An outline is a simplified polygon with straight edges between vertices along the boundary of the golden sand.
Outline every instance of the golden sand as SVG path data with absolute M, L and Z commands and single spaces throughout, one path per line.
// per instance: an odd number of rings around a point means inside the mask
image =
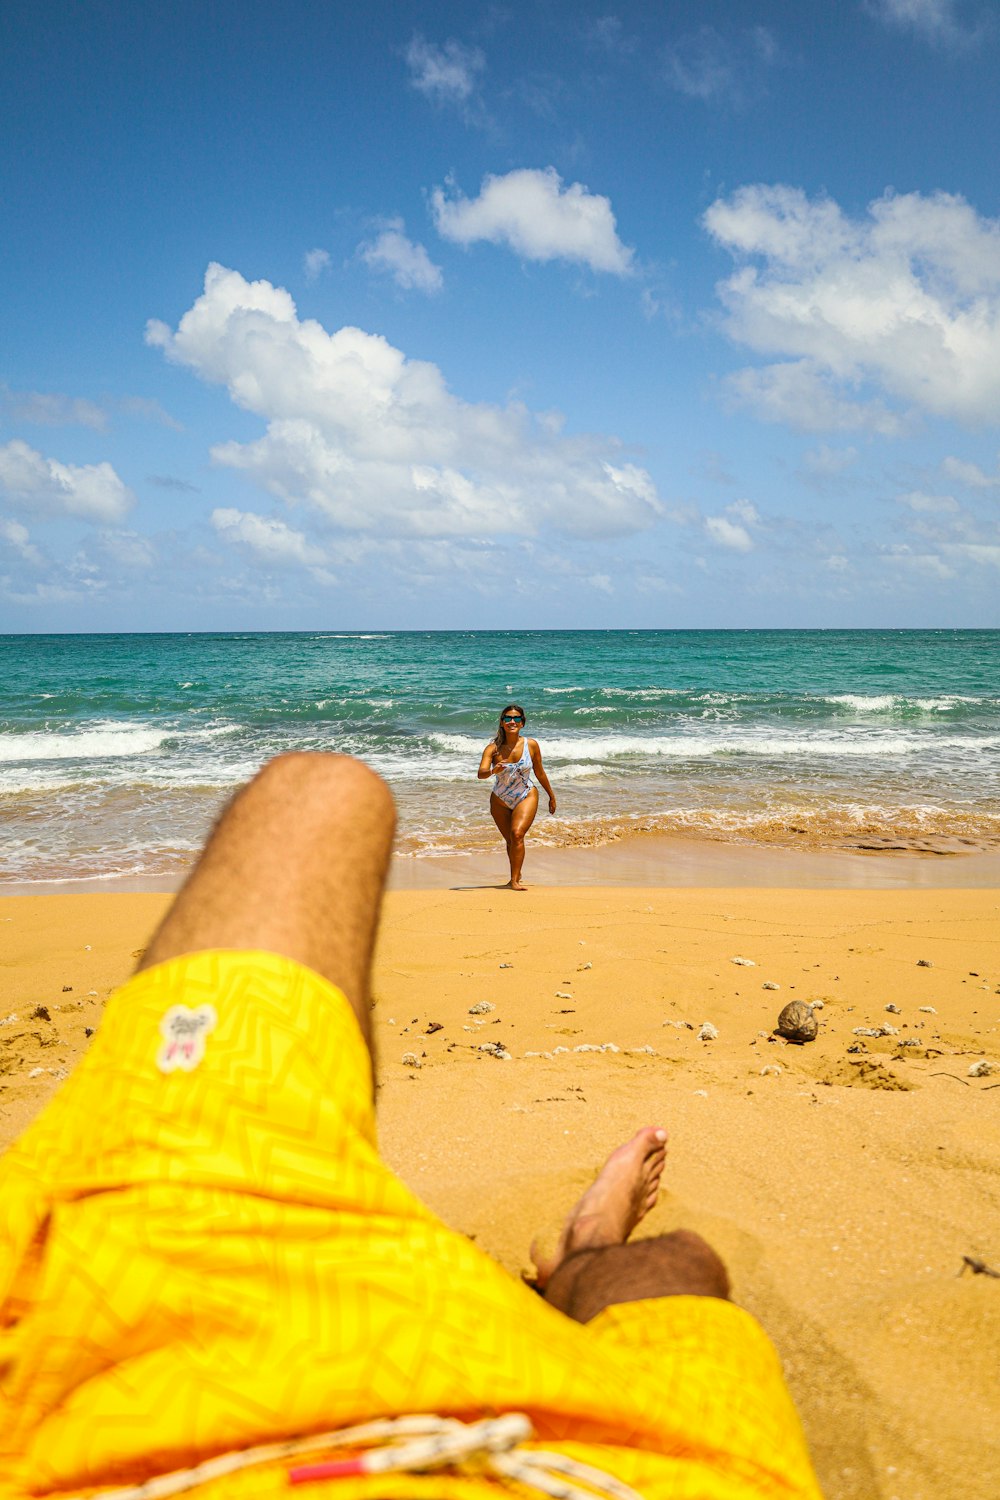
M 581 886 L 512 894 L 494 889 L 394 890 L 387 899 L 374 983 L 382 1146 L 390 1163 L 435 1210 L 517 1273 L 536 1228 L 550 1232 L 609 1149 L 641 1123 L 663 1122 L 672 1134 L 665 1193 L 641 1233 L 686 1226 L 705 1233 L 731 1266 L 735 1299 L 758 1315 L 781 1351 L 828 1500 L 994 1500 L 1000 1492 L 997 1365 L 1000 1348 L 1000 1280 L 963 1271 L 965 1255 L 1000 1270 L 1000 893 L 994 890 L 599 889 Z M 106 894 L 8 898 L 0 902 L 0 1146 L 33 1117 L 82 1053 L 110 989 L 127 976 L 169 896 Z M 818 1040 L 799 1047 L 768 1039 L 782 1005 L 822 999 Z M 896 1034 L 859 1038 L 854 1029 L 887 1026 Z M 996 1073 L 968 1074 L 982 1060 L 996 1063 Z M 706 1020 L 719 1032 L 713 1041 L 697 1035 Z

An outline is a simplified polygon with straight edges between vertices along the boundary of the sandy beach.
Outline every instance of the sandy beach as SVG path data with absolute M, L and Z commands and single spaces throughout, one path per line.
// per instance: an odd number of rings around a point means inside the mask
M 779 1347 L 829 1500 L 994 1500 L 1000 1489 L 995 1363 L 1000 1342 L 1000 1280 L 964 1269 L 966 1256 L 1000 1270 L 1000 890 L 917 888 L 910 858 L 908 888 L 808 888 L 809 881 L 679 887 L 558 885 L 515 897 L 488 884 L 389 891 L 374 980 L 381 1144 L 389 1162 L 439 1214 L 518 1274 L 534 1230 L 550 1232 L 609 1149 L 641 1123 L 662 1121 L 672 1133 L 665 1193 L 641 1233 L 688 1226 L 705 1234 L 730 1264 L 736 1300 L 759 1316 Z M 0 901 L 0 946 L 5 998 L 0 1008 L 0 1145 L 7 1145 L 41 1108 L 86 1049 L 109 991 L 127 976 L 170 897 L 162 892 L 9 896 Z M 818 1039 L 800 1047 L 771 1038 L 779 1009 L 792 999 L 821 1002 Z M 719 1035 L 701 1040 L 706 1021 Z

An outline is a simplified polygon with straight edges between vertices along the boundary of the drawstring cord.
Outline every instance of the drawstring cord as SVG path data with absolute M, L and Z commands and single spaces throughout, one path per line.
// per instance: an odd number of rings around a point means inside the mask
M 510 1413 L 468 1424 L 434 1415 L 415 1415 L 389 1419 L 219 1455 L 193 1467 L 152 1478 L 142 1484 L 101 1493 L 100 1500 L 164 1500 L 246 1468 L 345 1447 L 365 1450 L 347 1459 L 325 1459 L 292 1467 L 287 1473 L 290 1485 L 393 1472 L 423 1473 L 472 1461 L 499 1479 L 516 1482 L 554 1500 L 595 1500 L 595 1494 L 609 1500 L 643 1500 L 636 1492 L 610 1474 L 559 1453 L 518 1447 L 533 1436 L 533 1425 L 524 1413 Z

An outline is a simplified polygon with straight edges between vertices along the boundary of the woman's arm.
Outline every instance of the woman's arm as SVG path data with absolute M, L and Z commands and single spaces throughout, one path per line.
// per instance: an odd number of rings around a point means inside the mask
M 484 749 L 477 775 L 478 779 L 485 779 L 495 773 L 495 766 L 500 757 L 495 741 L 491 741 Z
M 540 748 L 536 740 L 529 739 L 529 750 L 535 775 L 541 785 L 548 795 L 550 815 L 556 812 L 556 797 L 552 789 L 542 763 Z

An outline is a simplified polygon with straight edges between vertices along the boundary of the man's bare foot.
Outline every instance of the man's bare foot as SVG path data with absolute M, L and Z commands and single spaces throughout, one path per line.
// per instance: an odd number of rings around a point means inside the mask
M 507 888 L 517 891 L 523 891 L 528 889 L 526 885 L 519 880 L 516 881 L 512 879 L 507 884 Z
M 567 1216 L 554 1256 L 547 1257 L 539 1251 L 537 1241 L 532 1242 L 530 1253 L 537 1270 L 536 1285 L 542 1290 L 563 1261 L 580 1250 L 624 1244 L 634 1229 L 656 1202 L 666 1155 L 667 1132 L 660 1127 L 648 1126 L 640 1130 L 628 1141 L 612 1152 L 594 1181 Z

